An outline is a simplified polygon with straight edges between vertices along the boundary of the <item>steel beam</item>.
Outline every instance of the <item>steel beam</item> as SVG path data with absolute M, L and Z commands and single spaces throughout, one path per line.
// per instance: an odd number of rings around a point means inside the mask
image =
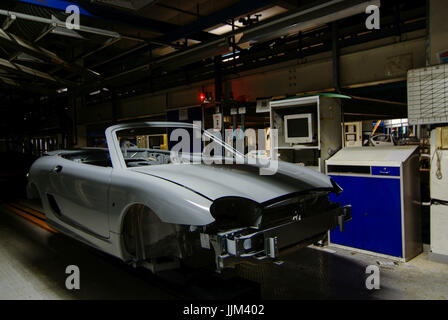
M 50 18 L 52 19 L 36 16 L 10 11 L 0 9 L 0 15 L 10 17 L 15 16 L 16 19 L 21 19 L 40 23 L 62 28 L 66 28 L 66 23 L 54 18 Z M 132 40 L 137 41 L 145 41 L 142 39 L 135 38 L 123 36 L 116 32 L 95 28 L 89 27 L 81 24 L 79 30 L 76 31 L 83 32 L 108 37 L 120 38 Z
M 157 3 L 160 0 L 93 0 L 92 2 L 100 3 L 100 4 L 118 7 L 134 10 L 141 10 L 141 9 L 149 7 Z
M 161 21 L 155 20 L 132 14 L 110 7 L 93 3 L 89 0 L 74 0 L 74 2 L 82 6 L 92 13 L 96 15 L 96 17 L 106 20 L 112 21 L 116 24 L 126 25 L 133 28 L 150 31 L 162 34 L 172 32 L 178 29 L 178 26 L 173 24 Z M 189 38 L 201 41 L 206 41 L 211 39 L 211 35 L 205 32 L 199 32 L 195 35 Z
M 4 76 L 0 76 L 0 83 L 6 87 L 13 88 L 24 92 L 28 92 L 40 95 L 56 95 L 57 91 L 56 90 L 52 90 L 45 87 L 14 79 L 14 80 Z
M 204 30 L 222 23 L 228 24 L 227 20 L 249 13 L 272 4 L 275 0 L 244 0 L 246 1 L 241 1 L 227 8 L 221 10 L 206 17 L 200 16 L 199 20 L 182 27 L 177 27 L 171 30 L 166 30 L 165 34 L 152 42 L 157 43 L 161 43 L 170 44 L 174 41 L 187 38 L 202 41 L 213 41 L 220 38 L 219 37 L 202 31 Z M 135 55 L 140 53 L 140 51 L 132 51 Z M 168 7 L 165 5 L 160 4 L 162 7 Z M 185 13 L 185 10 L 181 10 Z
M 9 27 L 16 21 L 16 17 L 15 15 L 11 15 L 7 17 L 3 24 L 2 29 L 5 30 L 9 29 Z
M 147 43 L 143 44 L 140 44 L 130 49 L 115 56 L 97 63 L 95 65 L 91 66 L 91 68 L 95 68 L 111 62 L 116 60 L 120 58 L 133 53 L 140 50 L 148 47 L 150 45 Z
M 187 37 L 191 37 L 191 35 L 214 26 L 224 23 L 228 20 L 254 11 L 273 4 L 273 0 L 246 0 L 244 1 L 240 1 L 233 5 L 205 17 L 202 17 L 198 20 L 164 35 L 159 39 L 161 40 L 170 42 Z
M 321 4 L 305 9 L 300 8 L 287 15 L 284 15 L 279 18 L 260 23 L 241 31 L 239 29 L 237 32 L 243 32 L 244 34 L 240 41 L 242 43 L 250 41 L 252 43 L 268 41 L 278 38 L 282 36 L 294 34 L 304 30 L 326 24 L 365 12 L 366 6 L 373 5 L 380 6 L 380 0 L 332 0 L 330 1 L 321 1 Z
M 242 73 L 246 71 L 297 59 L 298 47 L 309 47 L 301 51 L 302 58 L 325 52 L 331 52 L 331 29 L 316 28 L 301 39 L 300 35 L 288 37 L 288 41 L 281 44 L 277 43 L 273 50 L 267 45 L 257 46 L 248 51 L 238 59 L 239 66 L 234 70 L 231 63 L 223 63 L 223 75 Z M 159 91 L 178 86 L 212 80 L 214 76 L 213 72 L 214 68 L 213 64 L 209 62 L 204 63 L 199 62 L 189 67 L 189 79 L 184 78 L 184 73 L 180 70 L 163 75 L 155 69 L 153 73 L 154 83 L 149 92 L 146 83 L 150 80 L 144 79 L 138 80 L 140 76 L 149 76 L 144 74 L 139 74 L 129 82 L 121 81 L 119 91 L 123 92 L 135 90 L 137 94 Z M 391 13 L 382 17 L 382 29 L 372 33 L 365 33 L 365 26 L 359 23 L 357 17 L 344 21 L 344 27 L 339 26 L 339 49 L 350 46 L 387 38 L 393 35 L 394 15 Z M 402 32 L 405 34 L 419 30 L 425 30 L 425 21 L 420 19 L 425 16 L 424 6 L 401 13 L 403 20 Z M 369 83 L 369 86 L 398 80 L 383 80 L 376 83 Z M 343 92 L 353 87 L 341 87 Z M 357 92 L 359 96 L 363 92 Z M 322 43 L 325 45 L 315 46 Z
M 170 70 L 174 68 L 206 58 L 214 56 L 227 51 L 232 38 L 237 33 L 243 33 L 241 43 L 246 42 L 263 42 L 293 33 L 297 33 L 307 28 L 322 25 L 364 12 L 366 7 L 371 4 L 380 5 L 380 0 L 334 0 L 330 1 L 320 1 L 320 4 L 306 9 L 301 8 L 287 15 L 282 15 L 281 17 L 263 22 L 247 28 L 234 31 L 222 36 L 216 40 L 202 44 L 199 44 L 186 49 L 161 58 L 151 62 L 154 67 L 162 66 Z M 118 75 L 113 78 L 121 77 Z M 138 68 L 133 69 L 138 71 Z M 128 75 L 128 72 L 123 73 Z M 149 61 L 144 64 L 147 65 Z
M 34 41 L 34 43 L 36 43 L 40 41 L 42 39 L 47 35 L 53 31 L 56 27 L 54 26 L 48 26 Z
M 0 29 L 0 43 L 6 47 L 8 47 L 16 52 L 22 52 L 41 60 L 51 64 L 56 65 L 68 71 L 72 72 L 93 78 L 100 78 L 95 73 L 76 64 L 70 64 L 60 58 L 55 54 L 43 48 L 30 43 L 12 34 Z
M 122 39 L 118 38 L 110 38 L 100 47 L 83 55 L 82 58 L 84 59 L 92 55 L 109 47 L 113 45 Z
M 15 63 L 9 61 L 4 59 L 0 59 L 0 69 L 16 74 L 20 76 L 25 76 L 29 78 L 37 78 L 43 81 L 51 83 L 60 83 L 69 86 L 75 85 L 74 83 L 65 80 L 59 79 L 48 74 L 28 67 Z

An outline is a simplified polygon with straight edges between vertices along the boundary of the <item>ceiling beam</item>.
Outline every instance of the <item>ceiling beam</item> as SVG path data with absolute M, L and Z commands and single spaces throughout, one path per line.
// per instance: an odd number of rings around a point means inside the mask
M 8 77 L 2 76 L 0 74 L 0 83 L 4 86 L 8 88 L 12 88 L 23 92 L 28 92 L 39 95 L 56 95 L 57 91 L 56 90 L 52 90 L 46 87 L 16 79 L 9 79 Z
M 50 18 L 46 18 L 38 16 L 31 15 L 0 9 L 0 15 L 11 17 L 15 16 L 15 19 L 21 19 L 36 22 L 53 26 L 60 28 L 66 29 L 66 22 L 61 21 L 53 16 Z M 116 32 L 107 30 L 90 27 L 83 24 L 81 24 L 77 30 L 79 32 L 83 32 L 91 34 L 94 34 L 106 37 L 119 38 L 140 42 L 146 40 L 133 37 L 124 36 Z
M 380 6 L 380 0 L 333 0 L 329 1 L 316 1 L 314 6 L 308 5 L 303 8 L 299 8 L 277 18 L 269 19 L 265 21 L 248 28 L 240 40 L 242 43 L 250 41 L 251 43 L 268 41 L 283 36 L 294 34 L 307 29 L 320 26 L 352 16 L 364 13 L 366 8 L 370 5 L 375 5 Z
M 132 10 L 139 10 L 152 6 L 158 2 L 160 0 L 93 0 L 92 2 L 100 3 L 101 4 L 111 6 L 119 7 Z
M 200 12 L 197 11 L 195 12 L 182 9 L 168 5 L 161 3 L 157 3 L 156 5 L 160 7 L 161 7 L 174 11 L 192 16 L 196 17 L 196 18 L 200 19 L 205 17 L 206 16 L 198 13 Z M 228 21 L 229 19 L 227 21 L 223 21 L 221 22 L 228 25 L 232 25 L 232 23 Z M 236 26 L 234 27 L 238 28 L 240 27 Z
M 179 27 L 171 31 L 156 39 L 156 41 L 163 43 L 171 43 L 176 40 L 188 38 L 198 40 L 191 36 L 200 32 L 208 34 L 208 41 L 212 41 L 221 38 L 219 37 L 202 31 L 222 23 L 227 23 L 227 20 L 243 15 L 247 14 L 268 6 L 272 4 L 275 0 L 244 0 L 246 1 L 241 1 L 233 5 L 218 11 L 208 16 L 202 16 L 197 20 L 185 26 Z M 141 55 L 143 49 L 141 50 L 133 51 L 130 57 L 133 57 Z M 200 41 L 205 42 L 205 38 Z M 126 58 L 127 55 L 121 56 Z
M 0 44 L 13 50 L 16 52 L 22 52 L 34 57 L 38 59 L 57 66 L 62 68 L 68 71 L 91 78 L 99 78 L 99 76 L 93 72 L 83 67 L 73 63 L 69 64 L 55 54 L 39 46 L 32 44 L 27 41 L 0 28 Z
M 16 16 L 14 15 L 12 15 L 7 17 L 3 24 L 2 29 L 5 30 L 9 29 L 9 28 L 16 20 Z
M 160 34 L 164 34 L 172 32 L 178 29 L 180 26 L 170 23 L 156 20 L 140 16 L 121 10 L 109 6 L 101 5 L 97 3 L 93 3 L 89 0 L 73 0 L 73 1 L 86 9 L 100 19 L 107 20 L 115 24 L 120 24 L 137 29 L 155 32 Z M 210 40 L 214 36 L 200 30 L 195 34 L 190 36 L 190 38 L 195 40 L 202 41 Z
M 185 26 L 180 27 L 166 34 L 159 39 L 160 40 L 169 42 L 188 37 L 192 34 L 194 34 L 222 23 L 226 23 L 227 20 L 255 11 L 270 5 L 275 1 L 271 0 L 246 0 L 244 1 L 240 1 L 230 6 L 209 15 L 201 18 Z
M 31 79 L 38 79 L 47 83 L 59 84 L 67 86 L 75 86 L 76 84 L 72 82 L 57 78 L 46 73 L 20 64 L 14 63 L 4 59 L 0 59 L 0 69 L 7 71 L 9 73 L 17 74 L 17 75 Z
M 238 32 L 243 34 L 241 42 L 263 42 L 303 30 L 312 26 L 324 25 L 331 22 L 359 14 L 365 11 L 366 6 L 370 4 L 380 5 L 380 0 L 333 0 L 331 1 L 321 1 L 313 2 L 317 5 L 310 7 L 300 8 L 287 14 L 281 15 L 256 24 L 224 35 L 215 40 L 205 43 L 199 44 L 152 61 L 148 59 L 142 64 L 142 68 L 150 63 L 152 68 L 162 67 L 167 70 L 172 70 L 184 65 L 220 54 L 227 51 L 229 47 L 231 37 Z M 137 67 L 108 78 L 118 80 L 123 76 L 129 76 L 129 72 L 139 72 L 141 69 Z
M 276 0 L 275 3 L 275 4 L 287 9 L 290 10 L 296 9 L 298 6 L 298 1 L 284 0 Z
M 150 7 L 158 3 L 161 0 L 132 0 L 133 6 L 138 10 Z

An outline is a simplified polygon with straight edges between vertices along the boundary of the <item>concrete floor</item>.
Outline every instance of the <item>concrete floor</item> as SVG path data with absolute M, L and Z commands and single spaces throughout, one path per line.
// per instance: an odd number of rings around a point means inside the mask
M 182 297 L 173 288 L 164 286 L 157 278 L 144 271 L 134 270 L 115 258 L 110 257 L 62 235 L 50 233 L 0 208 L 0 299 L 177 299 Z M 285 256 L 283 265 L 267 264 L 246 264 L 238 266 L 234 273 L 242 277 L 260 284 L 262 299 L 431 299 L 446 300 L 448 296 L 448 265 L 429 261 L 425 253 L 408 263 L 391 264 L 390 260 L 333 248 L 308 248 Z M 387 263 L 381 267 L 381 290 L 370 291 L 365 288 L 366 266 Z M 79 266 L 81 273 L 81 290 L 70 291 L 65 288 L 65 267 L 73 264 Z M 202 299 L 212 298 L 211 294 L 203 293 Z
M 399 263 L 395 264 L 393 260 L 357 253 L 339 248 L 327 247 L 325 249 L 315 248 L 309 248 L 287 256 L 281 266 L 271 264 L 260 266 L 240 266 L 240 274 L 261 284 L 263 299 L 328 299 L 375 300 L 379 299 L 398 300 L 448 300 L 448 265 L 432 262 L 427 259 L 427 253 L 422 254 L 408 263 Z M 380 290 L 368 291 L 365 286 L 366 268 L 370 265 L 377 265 L 380 269 Z

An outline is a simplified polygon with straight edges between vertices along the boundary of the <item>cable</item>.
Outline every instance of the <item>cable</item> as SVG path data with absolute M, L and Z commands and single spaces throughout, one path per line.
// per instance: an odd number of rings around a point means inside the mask
M 439 148 L 438 147 L 435 151 L 434 155 L 431 161 L 431 166 L 433 165 L 433 161 L 435 156 L 437 156 L 437 168 L 436 173 L 435 173 L 438 180 L 442 180 L 443 178 L 443 176 L 441 164 L 441 149 Z

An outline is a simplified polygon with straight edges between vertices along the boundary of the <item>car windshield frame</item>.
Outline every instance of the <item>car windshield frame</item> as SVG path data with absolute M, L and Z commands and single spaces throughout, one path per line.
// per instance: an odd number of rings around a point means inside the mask
M 237 157 L 246 158 L 246 156 L 235 149 L 224 141 L 215 136 L 207 130 L 205 130 L 195 124 L 178 122 L 142 122 L 140 123 L 135 123 L 123 124 L 112 126 L 106 129 L 106 139 L 113 168 L 130 169 L 127 165 L 122 151 L 118 137 L 118 133 L 121 131 L 145 128 L 158 128 L 189 129 L 197 129 L 201 131 L 201 138 L 202 135 L 215 142 L 227 151 L 231 153 L 232 157 L 237 158 Z M 195 153 L 190 153 L 188 154 L 192 155 Z M 222 158 L 226 157 L 222 154 Z

